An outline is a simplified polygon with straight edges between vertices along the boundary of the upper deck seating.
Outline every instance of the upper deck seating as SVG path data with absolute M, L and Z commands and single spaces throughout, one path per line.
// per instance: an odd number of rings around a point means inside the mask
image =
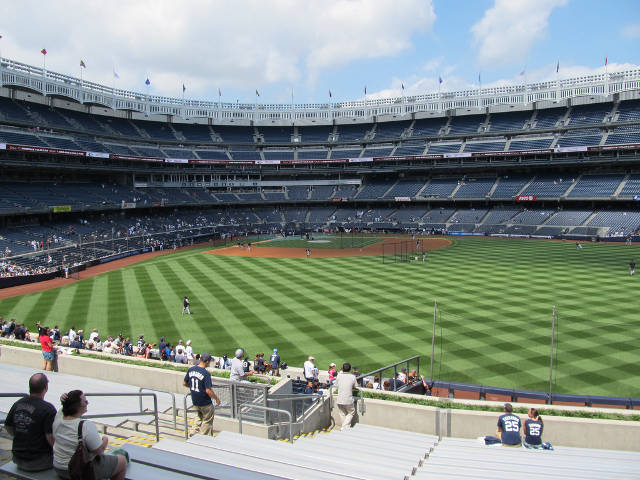
M 300 149 L 297 153 L 297 158 L 300 160 L 317 160 L 326 159 L 328 154 L 328 149 L 313 149 L 315 150 L 307 149 Z
M 532 111 L 522 111 L 520 112 L 508 112 L 492 113 L 490 117 L 488 131 L 493 132 L 507 131 L 522 130 L 526 122 L 530 120 L 532 116 Z
M 624 186 L 618 195 L 618 198 L 631 198 L 637 195 L 640 195 L 640 174 L 631 174 L 628 178 Z
M 371 181 L 373 182 L 366 183 L 360 191 L 356 196 L 356 198 L 361 199 L 377 199 L 382 197 L 386 191 L 390 189 L 394 182 L 375 181 Z
M 362 154 L 362 157 L 386 157 L 390 156 L 390 155 L 393 150 L 394 146 L 384 146 L 382 147 L 378 146 L 372 147 L 367 147 Z
M 601 103 L 597 104 L 581 105 L 572 107 L 570 113 L 568 126 L 585 125 L 598 124 L 602 123 L 606 115 L 611 112 L 613 105 L 612 103 Z
M 263 154 L 265 160 L 294 160 L 294 150 L 274 150 L 264 149 Z
M 569 194 L 569 197 L 605 197 L 607 198 L 613 196 L 616 190 L 619 186 L 624 177 L 623 175 L 583 175 L 578 181 L 575 186 Z
M 258 131 L 263 137 L 265 143 L 285 143 L 289 144 L 291 142 L 291 138 L 293 134 L 293 130 L 292 127 L 273 126 L 259 126 Z
M 304 201 L 309 199 L 309 195 L 310 187 L 302 185 L 293 185 L 287 187 L 287 192 L 289 200 L 296 201 Z
M 301 138 L 301 142 L 316 143 L 325 143 L 328 141 L 329 137 L 333 130 L 333 126 L 299 126 L 298 129 L 298 134 Z
M 47 147 L 48 145 L 41 140 L 38 136 L 31 134 L 18 132 L 0 131 L 0 141 L 10 144 L 22 145 L 27 146 L 34 146 Z
M 189 142 L 194 142 L 205 145 L 213 143 L 213 139 L 211 135 L 212 131 L 208 125 L 192 124 L 174 124 L 174 129 L 180 134 Z
M 166 141 L 174 141 L 178 140 L 168 123 L 155 121 L 132 120 L 132 123 L 147 134 L 151 138 L 155 140 Z
M 229 158 L 225 150 L 196 150 L 195 152 L 197 156 L 201 159 L 212 160 L 228 160 Z
M 428 183 L 426 187 L 422 190 L 421 195 L 425 197 L 436 197 L 445 198 L 449 197 L 458 184 L 460 179 L 456 178 L 434 178 Z
M 394 156 L 415 156 L 420 155 L 424 152 L 426 145 L 424 141 L 404 141 L 401 145 L 397 147 L 394 153 Z
M 553 138 L 544 138 L 540 139 L 520 140 L 512 140 L 509 147 L 509 151 L 533 150 L 540 149 L 546 149 L 550 148 Z
M 404 197 L 415 197 L 418 193 L 424 186 L 426 182 L 423 180 L 399 180 L 391 189 L 391 190 L 384 195 L 385 198 Z
M 483 198 L 487 196 L 497 179 L 492 177 L 490 178 L 469 178 L 465 179 L 456 192 L 454 198 Z
M 435 118 L 416 119 L 412 131 L 412 137 L 434 137 L 438 136 L 439 132 L 446 123 L 447 119 L 443 117 L 439 117 Z
M 461 143 L 431 143 L 428 148 L 427 154 L 432 154 L 453 153 L 457 153 L 460 151 Z
M 223 142 L 228 143 L 254 143 L 254 128 L 249 126 L 239 126 L 217 125 L 212 126 L 215 133 L 221 137 Z
M 319 185 L 317 186 L 313 186 L 311 192 L 311 200 L 326 200 L 330 198 L 333 194 L 335 187 L 331 185 L 322 186 L 324 185 Z
M 162 147 L 161 153 L 165 153 L 164 157 L 168 158 L 189 159 L 194 159 L 195 155 L 193 151 L 189 149 L 184 148 L 180 148 Z
M 396 138 L 400 138 L 404 131 L 409 128 L 412 122 L 411 120 L 402 120 L 404 121 L 381 122 L 376 123 L 375 139 Z
M 136 129 L 130 121 L 122 118 L 112 117 L 104 117 L 103 122 L 106 126 L 110 127 L 115 133 L 126 137 L 135 138 L 141 138 L 141 134 Z
M 337 130 L 339 142 L 360 141 L 364 140 L 367 133 L 373 128 L 373 124 L 368 123 L 366 124 L 354 124 L 338 125 L 338 130 Z
M 24 102 L 15 101 L 5 97 L 0 97 L 0 118 L 12 122 L 30 125 L 34 124 L 34 120 L 29 116 L 24 106 Z
M 590 210 L 564 210 L 556 213 L 553 217 L 549 219 L 545 225 L 552 226 L 556 225 L 559 226 L 578 226 L 582 224 L 593 212 Z
M 608 145 L 631 144 L 640 144 L 640 126 L 634 127 L 639 131 L 622 131 L 622 129 L 616 129 L 608 135 L 605 144 Z
M 568 180 L 555 176 L 537 176 L 527 187 L 522 193 L 522 195 L 533 195 L 539 197 L 561 197 L 574 181 L 570 179 Z
M 558 141 L 556 146 L 559 147 L 588 146 L 599 146 L 602 139 L 602 134 L 597 135 L 586 135 L 582 136 L 578 135 L 571 136 L 565 135 L 561 136 Z
M 418 223 L 425 214 L 426 214 L 427 210 L 425 207 L 407 207 L 403 208 L 399 208 L 389 215 L 389 221 L 396 222 L 403 224 L 408 223 Z
M 490 198 L 498 199 L 501 198 L 513 199 L 524 187 L 532 177 L 512 176 L 508 177 L 501 177 L 498 181 L 497 185 Z
M 465 144 L 464 151 L 467 152 L 503 152 L 507 141 L 501 141 L 499 142 L 468 142 Z
M 616 122 L 640 121 L 640 100 L 626 100 L 619 103 L 617 110 L 618 112 Z
M 229 152 L 234 160 L 262 160 L 262 157 L 259 151 L 253 150 L 237 150 L 235 149 Z
M 333 159 L 352 158 L 356 158 L 360 157 L 360 154 L 362 150 L 361 148 L 355 149 L 337 149 L 332 149 L 330 158 Z
M 514 224 L 529 225 L 539 225 L 545 222 L 556 210 L 552 210 L 544 209 L 542 210 L 526 210 L 518 214 L 511 219 L 510 223 Z
M 445 224 L 456 211 L 454 208 L 439 208 L 437 209 L 433 209 L 429 211 L 423 216 L 422 221 L 426 224 Z
M 566 107 L 556 107 L 558 108 L 553 108 L 537 110 L 534 129 L 551 129 L 555 127 L 560 119 L 567 113 Z
M 484 115 L 466 115 L 453 117 L 452 116 L 448 134 L 449 135 L 463 134 L 470 133 L 474 134 L 478 132 L 481 123 L 485 120 L 486 116 Z

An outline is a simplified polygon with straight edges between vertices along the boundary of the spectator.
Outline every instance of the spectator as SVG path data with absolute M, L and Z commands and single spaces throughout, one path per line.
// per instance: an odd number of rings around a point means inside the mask
M 41 346 L 43 358 L 43 370 L 48 371 L 53 371 L 53 363 L 55 356 L 55 352 L 53 343 L 49 335 L 51 330 L 47 327 L 43 327 L 43 334 L 39 336 L 39 339 Z
M 304 394 L 313 394 L 314 392 L 314 384 L 312 381 L 308 381 L 306 384 L 304 391 Z
M 186 341 L 185 354 L 186 362 L 189 364 L 194 364 L 194 354 L 193 349 L 191 345 L 191 340 Z
M 279 376 L 280 364 L 280 357 L 278 353 L 278 349 L 274 348 L 272 354 L 270 358 L 271 368 L 271 375 L 275 376 Z
M 187 363 L 185 353 L 185 348 L 182 340 L 179 340 L 177 347 L 176 345 L 175 354 L 175 360 L 177 363 L 181 363 L 183 364 Z
M 231 362 L 230 375 L 230 380 L 235 381 L 246 381 L 245 379 L 256 372 L 251 371 L 245 372 L 243 365 L 242 358 L 244 355 L 244 351 L 242 348 L 238 348 L 235 352 L 234 358 Z
M 528 412 L 528 418 L 525 422 L 524 427 L 524 446 L 528 448 L 542 448 L 543 421 L 536 408 L 531 407 Z
M 337 404 L 341 418 L 341 430 L 345 430 L 347 427 L 351 427 L 352 422 L 355 415 L 355 409 L 353 393 L 353 389 L 357 388 L 356 378 L 354 374 L 350 373 L 351 369 L 350 363 L 344 362 L 341 373 L 338 373 L 336 384 L 337 384 L 338 392 Z
M 333 382 L 335 379 L 337 375 L 336 364 L 334 363 L 330 363 L 328 370 L 328 375 L 329 381 Z
M 85 446 L 89 450 L 97 479 L 110 478 L 116 480 L 124 480 L 127 466 L 127 459 L 122 455 L 112 455 L 104 453 L 108 443 L 108 436 L 100 436 L 94 423 L 88 420 L 81 420 L 81 416 L 87 412 L 88 401 L 81 390 L 73 390 L 61 396 L 62 410 L 62 415 L 56 416 L 53 425 L 53 432 L 55 440 L 54 447 L 53 465 L 59 477 L 66 479 L 70 478 L 68 467 L 69 462 L 75 451 L 79 442 L 78 437 L 80 432 Z
M 396 379 L 403 384 L 407 383 L 407 368 L 403 367 L 400 372 L 397 373 Z
M 519 417 L 513 413 L 513 406 L 509 403 L 505 403 L 504 408 L 504 414 L 499 417 L 497 427 L 497 435 L 501 440 L 502 444 L 506 446 L 520 446 L 521 442 L 520 429 L 521 431 L 521 421 Z
M 314 362 L 315 358 L 313 356 L 309 356 L 307 361 L 305 361 L 303 366 L 304 370 L 304 376 L 307 381 L 314 381 L 314 371 L 315 367 Z
M 264 360 L 264 354 L 262 353 L 258 353 L 255 358 L 254 361 L 254 368 L 258 374 L 265 374 L 266 372 L 266 366 Z
M 68 330 L 69 342 L 71 343 L 75 341 L 77 334 L 76 329 L 75 331 L 75 326 L 73 326 Z
M 56 412 L 55 406 L 43 400 L 48 390 L 48 379 L 43 373 L 35 373 L 29 380 L 29 396 L 22 398 L 13 404 L 6 418 L 5 427 L 9 435 L 13 437 L 12 449 L 13 461 L 21 471 L 43 471 L 53 467 L 53 450 L 54 438 L 52 432 L 52 428 Z
M 212 389 L 211 376 L 207 369 L 210 365 L 212 356 L 207 353 L 203 353 L 200 358 L 200 364 L 193 366 L 187 371 L 183 381 L 184 386 L 190 388 L 193 405 L 197 408 L 197 419 L 195 425 L 195 430 L 201 434 L 206 435 L 211 435 L 214 417 L 214 409 L 212 399 L 215 399 L 217 405 L 220 405 L 220 400 Z

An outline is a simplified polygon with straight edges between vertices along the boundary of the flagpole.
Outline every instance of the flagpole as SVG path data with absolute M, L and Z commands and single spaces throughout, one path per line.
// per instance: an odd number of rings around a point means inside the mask
M 218 88 L 218 117 L 220 120 L 222 112 L 221 101 L 221 90 L 222 89 Z
M 609 94 L 609 84 L 608 65 L 608 56 L 606 56 L 605 59 L 605 96 L 608 96 Z

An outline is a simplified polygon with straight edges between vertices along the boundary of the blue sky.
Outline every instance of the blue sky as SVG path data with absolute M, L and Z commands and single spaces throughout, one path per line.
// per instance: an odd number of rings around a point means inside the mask
M 477 87 L 479 72 L 483 86 L 488 86 L 555 79 L 556 62 L 560 62 L 560 78 L 603 72 L 605 56 L 610 71 L 640 66 L 640 3 L 636 0 L 426 0 L 282 0 L 188 1 L 148 0 L 99 2 L 95 0 L 60 0 L 53 2 L 25 0 L 18 2 L 4 2 L 0 9 L 0 53 L 9 58 L 41 67 L 43 58 L 39 50 L 47 48 L 47 69 L 80 76 L 80 58 L 88 67 L 82 73 L 86 80 L 152 94 L 181 97 L 184 83 L 186 98 L 217 100 L 219 88 L 224 102 L 255 102 L 255 90 L 260 91 L 259 103 L 290 103 L 292 90 L 295 103 L 327 102 L 329 89 L 335 101 L 363 99 L 365 84 L 369 98 L 400 96 L 402 83 L 407 95 L 438 91 L 438 77 L 443 77 L 442 91 Z

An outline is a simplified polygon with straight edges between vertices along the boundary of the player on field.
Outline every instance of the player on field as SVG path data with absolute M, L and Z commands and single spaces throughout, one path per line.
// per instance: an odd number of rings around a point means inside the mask
M 187 296 L 184 297 L 183 306 L 182 315 L 184 315 L 185 311 L 190 315 L 191 315 L 190 308 L 190 304 Z
M 636 264 L 634 260 L 632 258 L 631 261 L 630 260 L 629 265 L 630 275 L 634 275 L 635 274 L 635 270 Z

